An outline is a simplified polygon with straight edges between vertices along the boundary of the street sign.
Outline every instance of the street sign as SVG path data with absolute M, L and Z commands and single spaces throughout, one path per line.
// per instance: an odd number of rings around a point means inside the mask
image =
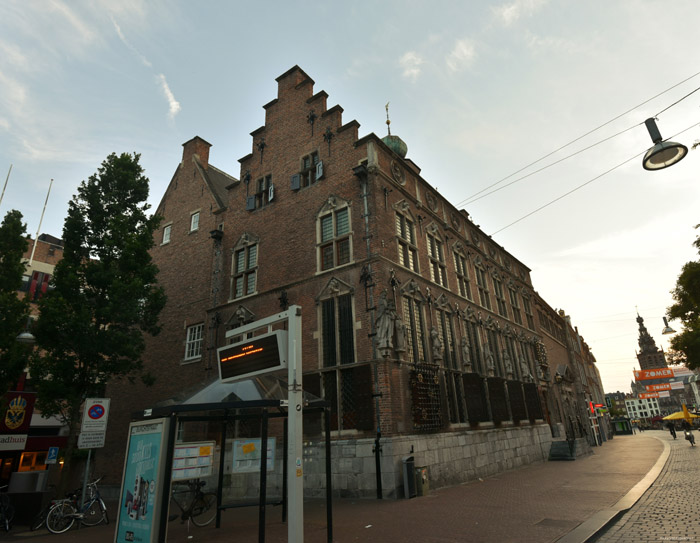
M 89 398 L 85 400 L 81 429 L 81 433 L 105 433 L 107 424 L 110 400 L 107 398 Z
M 95 432 L 87 433 L 83 432 L 79 434 L 78 443 L 78 449 L 84 449 L 103 448 L 105 443 L 105 433 Z
M 45 464 L 56 464 L 57 462 L 58 457 L 59 447 L 49 447 L 48 453 L 45 459 Z

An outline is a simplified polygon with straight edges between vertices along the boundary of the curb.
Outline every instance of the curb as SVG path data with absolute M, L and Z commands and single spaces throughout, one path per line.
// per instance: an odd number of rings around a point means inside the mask
M 610 508 L 599 511 L 567 534 L 557 540 L 556 543 L 585 543 L 590 541 L 597 535 L 631 508 L 653 484 L 660 474 L 670 455 L 670 446 L 668 442 L 652 434 L 651 436 L 663 443 L 664 449 L 654 465 L 645 476 L 624 496 Z

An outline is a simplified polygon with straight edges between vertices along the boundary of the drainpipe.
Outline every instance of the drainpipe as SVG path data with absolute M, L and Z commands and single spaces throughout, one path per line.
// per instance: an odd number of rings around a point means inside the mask
M 375 410 L 377 421 L 376 437 L 374 443 L 373 451 L 375 455 L 376 477 L 377 499 L 383 499 L 381 462 L 381 457 L 382 447 L 380 442 L 381 438 L 380 401 L 381 393 L 379 389 L 378 368 L 378 364 L 375 362 L 373 370 L 374 376 L 374 385 L 375 391 L 373 395 L 375 399 Z M 369 219 L 370 214 L 368 200 L 368 176 L 369 170 L 365 164 L 353 168 L 353 173 L 357 176 L 360 181 L 361 187 L 361 195 L 363 202 L 363 213 L 365 232 L 364 238 L 366 243 L 366 257 L 368 261 L 366 268 L 368 274 L 371 278 L 372 274 L 371 255 L 371 237 Z M 368 293 L 370 313 L 370 336 L 374 338 L 376 333 L 375 320 L 375 305 L 373 297 L 373 281 L 370 279 L 367 289 Z M 373 340 L 373 358 L 377 361 L 377 355 L 376 342 Z

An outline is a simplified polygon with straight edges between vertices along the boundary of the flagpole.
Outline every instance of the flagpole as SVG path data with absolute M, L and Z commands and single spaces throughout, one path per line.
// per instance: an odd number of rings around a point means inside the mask
M 7 186 L 9 179 L 10 174 L 12 169 L 12 164 L 11 164 L 5 181 L 3 189 L 2 194 L 0 194 L 0 205 L 2 202 L 2 200 L 4 196 L 5 190 Z
M 44 205 L 41 216 L 39 224 L 35 238 L 33 247 L 31 255 L 29 261 L 29 266 L 33 265 L 32 264 L 34 255 L 43 219 L 47 204 L 51 190 L 53 179 L 51 179 L 49 187 Z

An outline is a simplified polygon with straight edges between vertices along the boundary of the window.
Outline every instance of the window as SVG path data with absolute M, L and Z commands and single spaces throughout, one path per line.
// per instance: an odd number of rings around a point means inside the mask
M 424 332 L 425 326 L 420 306 L 415 299 L 405 296 L 402 299 L 403 321 L 406 325 L 407 354 L 409 362 L 420 363 L 424 363 L 426 359 L 424 341 Z
M 355 362 L 354 349 L 354 330 L 351 294 L 345 294 L 334 298 L 325 299 L 321 302 L 322 350 L 323 367 L 330 367 Z
M 454 251 L 453 255 L 458 284 L 459 294 L 463 297 L 472 300 L 470 285 L 470 283 L 467 266 L 467 259 L 461 254 Z
M 430 276 L 432 281 L 444 287 L 447 287 L 447 279 L 446 270 L 443 253 L 443 242 L 436 237 L 430 234 L 427 235 L 428 245 L 428 253 L 430 264 Z
M 196 359 L 201 357 L 203 337 L 204 324 L 201 323 L 196 325 L 190 326 L 187 329 L 185 352 L 185 361 Z
M 48 273 L 33 271 L 31 277 L 31 279 L 28 284 L 28 297 L 30 301 L 37 301 L 47 292 L 53 290 L 53 286 L 49 286 L 50 281 L 52 276 Z M 23 282 L 23 291 L 24 289 L 24 280 Z
M 197 231 L 199 228 L 199 222 L 200 214 L 199 212 L 195 212 L 191 214 L 190 231 L 191 232 Z
M 523 297 L 523 305 L 526 316 L 527 323 L 527 327 L 532 330 L 535 330 L 534 324 L 534 320 L 532 312 L 532 309 L 530 301 L 528 297 Z
M 262 208 L 270 203 L 274 197 L 274 187 L 272 183 L 272 175 L 267 175 L 257 180 L 254 186 L 255 190 L 255 193 L 246 197 L 246 210 L 251 211 Z
M 258 247 L 256 243 L 252 243 L 239 248 L 237 247 L 234 251 L 232 282 L 232 299 L 240 298 L 256 293 L 257 261 Z
M 479 301 L 482 306 L 487 309 L 491 310 L 490 296 L 487 284 L 487 275 L 485 271 L 482 266 L 478 265 L 475 268 L 476 277 L 477 281 L 477 286 L 479 294 Z
M 502 282 L 500 278 L 493 275 L 494 293 L 497 303 L 498 311 L 500 315 L 506 317 L 508 316 L 506 302 L 505 300 Z
M 320 270 L 326 270 L 349 263 L 351 258 L 350 229 L 350 216 L 348 206 L 320 216 L 319 221 L 319 232 L 320 244 L 319 248 Z
M 294 186 L 294 180 L 292 185 L 293 190 L 300 188 L 309 187 L 322 177 L 323 173 L 323 167 L 317 152 L 312 152 L 312 153 L 302 158 L 302 168 L 299 174 L 299 183 L 297 187 Z
M 168 225 L 163 228 L 163 231 L 162 244 L 166 244 L 170 242 L 171 230 L 172 225 Z
M 519 325 L 522 325 L 522 317 L 518 299 L 517 293 L 514 286 L 509 286 L 509 295 L 512 313 L 514 322 Z
M 413 221 L 407 217 L 397 212 L 396 215 L 396 231 L 398 247 L 398 252 L 399 264 L 413 271 L 418 272 L 418 265 L 417 250 L 415 244 L 415 227 Z

